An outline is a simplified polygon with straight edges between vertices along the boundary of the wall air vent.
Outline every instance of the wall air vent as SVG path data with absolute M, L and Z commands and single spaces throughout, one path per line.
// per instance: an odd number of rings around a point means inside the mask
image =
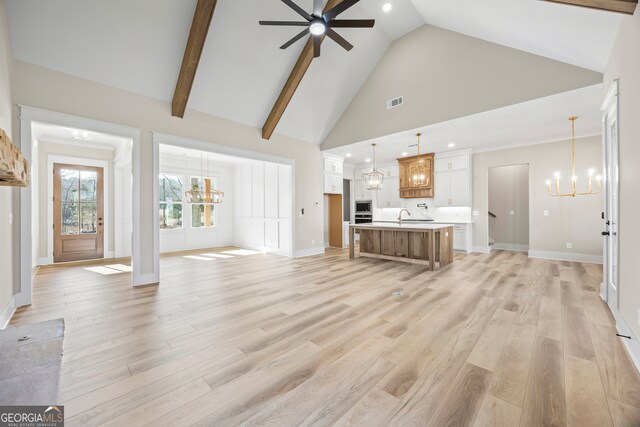
M 403 104 L 404 100 L 403 96 L 401 96 L 387 101 L 387 109 L 391 109 L 399 106 Z

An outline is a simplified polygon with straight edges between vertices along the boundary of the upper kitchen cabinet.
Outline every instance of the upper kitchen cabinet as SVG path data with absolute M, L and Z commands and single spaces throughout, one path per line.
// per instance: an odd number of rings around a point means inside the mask
M 324 156 L 324 193 L 329 194 L 342 194 L 343 190 L 343 159 L 339 157 L 326 154 Z
M 435 162 L 435 205 L 441 207 L 452 206 L 472 206 L 472 200 L 471 194 L 472 188 L 471 152 L 457 152 L 455 153 L 445 153 L 436 155 Z
M 333 173 L 343 175 L 343 160 L 341 159 L 330 157 L 325 157 L 324 162 L 324 171 L 329 173 Z
M 430 153 L 417 156 L 402 158 L 398 159 L 399 167 L 399 182 L 400 198 L 434 198 L 434 154 Z M 424 161 L 427 171 L 427 178 L 425 184 L 421 185 L 414 184 L 411 174 L 411 170 L 417 165 L 418 161 Z

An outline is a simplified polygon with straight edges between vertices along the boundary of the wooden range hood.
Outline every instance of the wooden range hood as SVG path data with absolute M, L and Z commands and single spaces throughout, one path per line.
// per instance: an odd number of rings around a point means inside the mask
M 0 186 L 10 186 L 27 187 L 29 184 L 29 164 L 21 152 L 11 141 L 3 129 L 0 129 Z

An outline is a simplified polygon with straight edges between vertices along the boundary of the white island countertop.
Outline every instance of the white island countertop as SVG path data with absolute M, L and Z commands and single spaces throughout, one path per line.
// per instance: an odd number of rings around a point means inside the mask
M 350 227 L 354 228 L 387 229 L 420 230 L 437 230 L 449 227 L 453 227 L 454 224 L 450 223 L 418 223 L 404 222 L 400 224 L 392 222 L 373 222 L 375 223 L 359 224 L 351 224 Z

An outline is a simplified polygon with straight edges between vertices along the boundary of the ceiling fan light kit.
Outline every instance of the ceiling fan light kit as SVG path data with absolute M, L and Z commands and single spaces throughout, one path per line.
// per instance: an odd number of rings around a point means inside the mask
M 360 1 L 358 0 L 344 0 L 333 7 L 325 11 L 323 9 L 323 0 L 314 0 L 314 9 L 312 13 L 308 13 L 303 9 L 291 0 L 281 0 L 307 21 L 259 21 L 259 25 L 272 26 L 300 26 L 307 27 L 280 47 L 280 49 L 286 49 L 308 34 L 313 38 L 314 44 L 314 57 L 316 58 L 320 56 L 321 43 L 325 35 L 329 37 L 346 50 L 349 51 L 354 47 L 350 43 L 336 32 L 333 28 L 371 28 L 375 25 L 375 20 L 369 19 L 346 19 L 342 20 L 334 19 Z

